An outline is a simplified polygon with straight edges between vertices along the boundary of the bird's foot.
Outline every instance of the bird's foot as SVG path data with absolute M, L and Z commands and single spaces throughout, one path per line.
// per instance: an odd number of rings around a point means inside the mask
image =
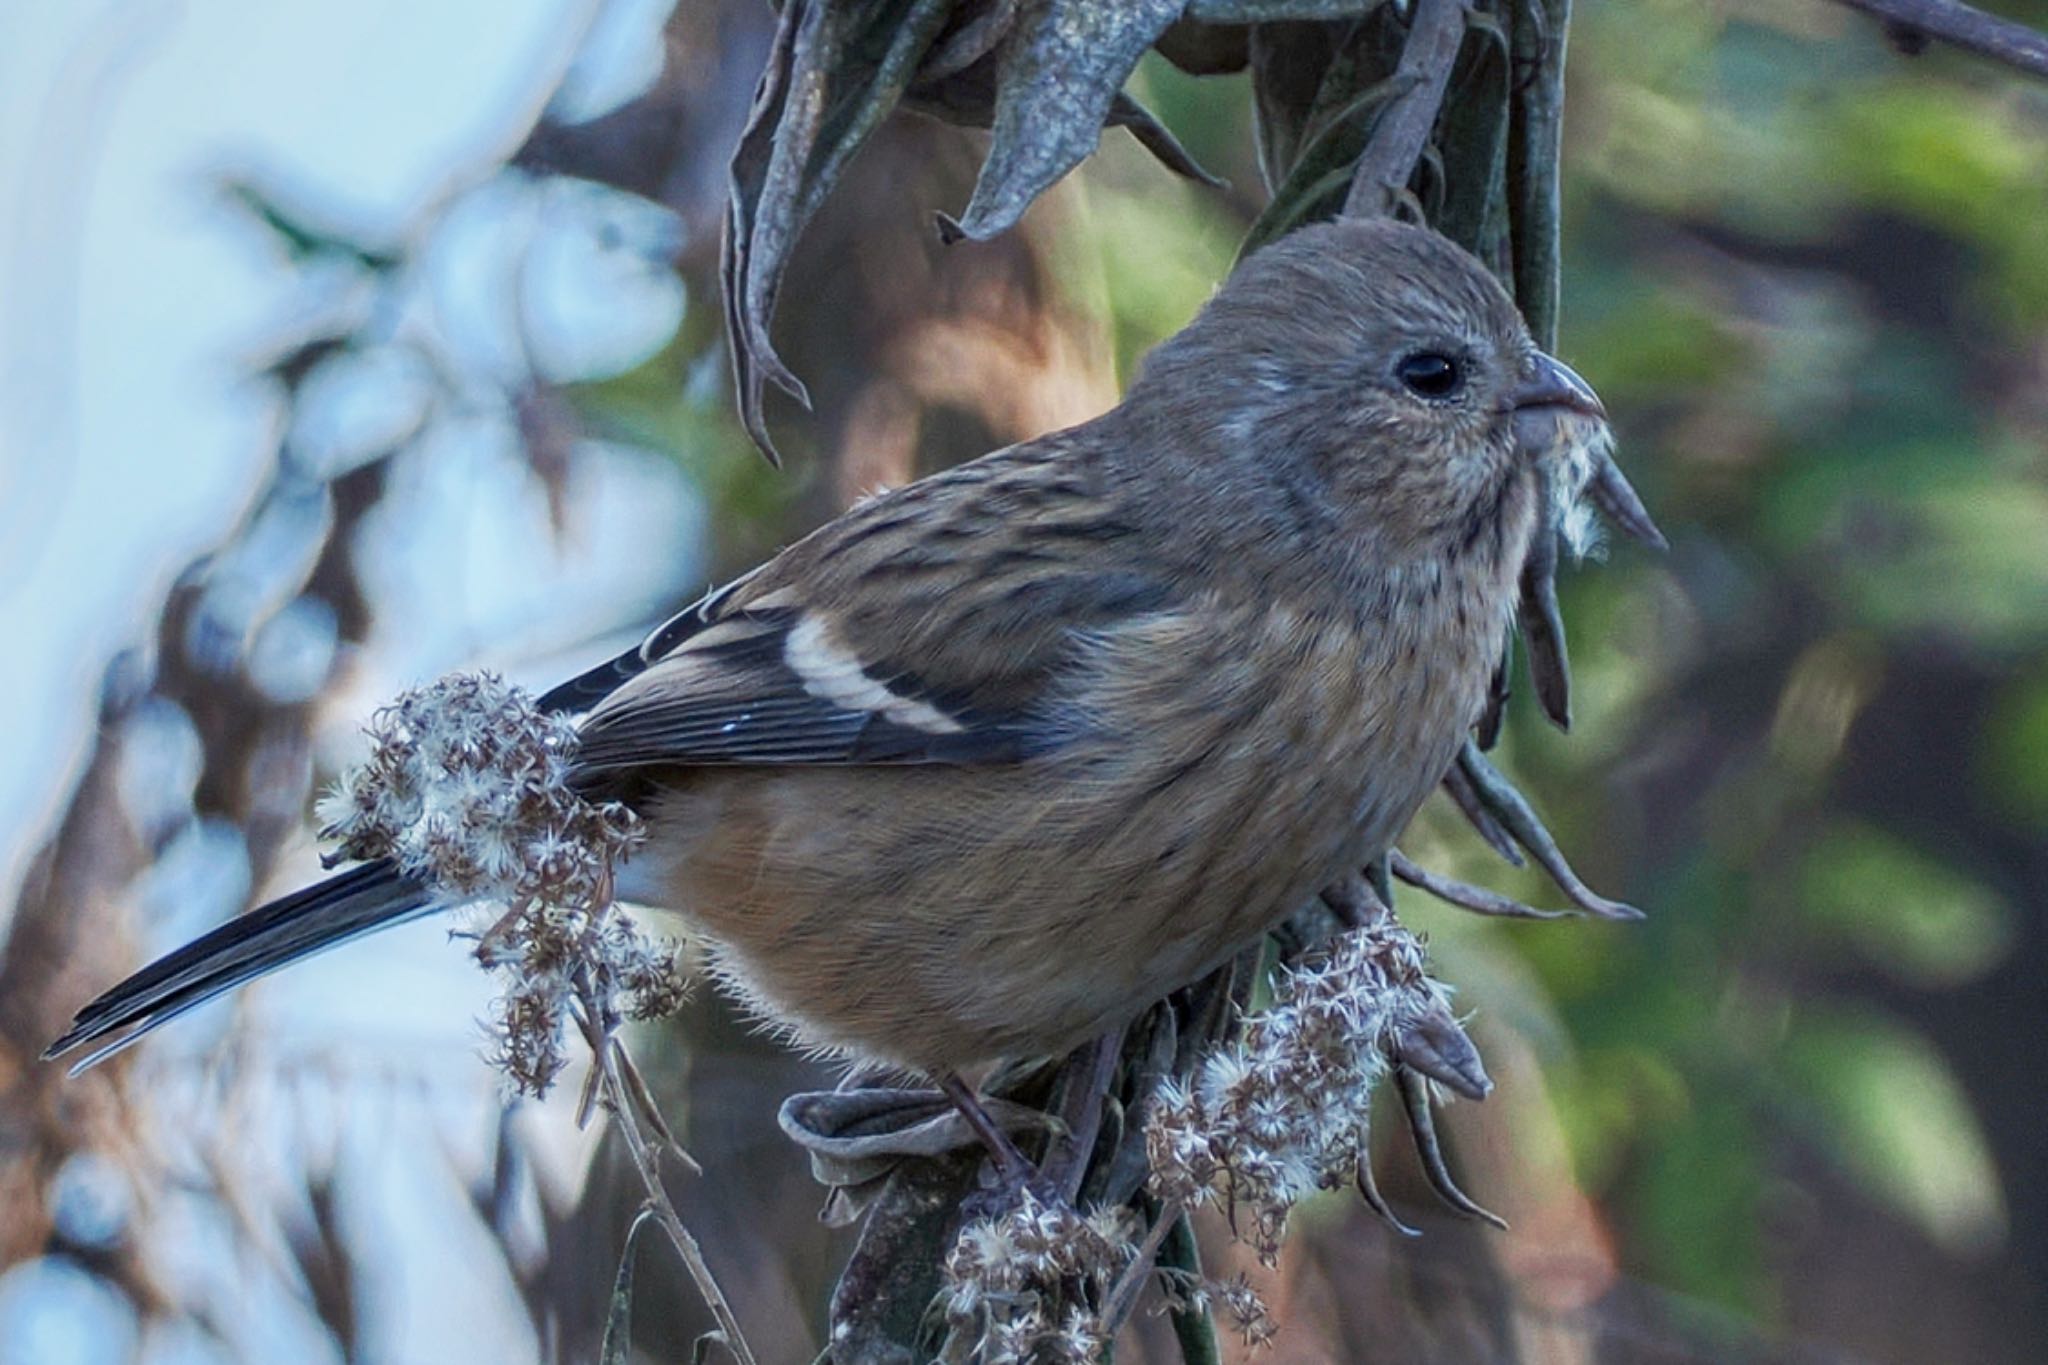
M 1003 1171 L 987 1165 L 983 1168 L 981 1184 L 960 1202 L 962 1225 L 983 1221 L 998 1221 L 1020 1211 L 1032 1209 L 1070 1211 L 1071 1206 L 1059 1181 L 1027 1162 L 1023 1171 Z
M 1017 1147 L 1006 1132 L 989 1115 L 976 1092 L 952 1072 L 933 1077 L 941 1090 L 949 1098 L 990 1154 L 990 1164 L 984 1168 L 983 1183 L 961 1203 L 964 1221 L 1001 1217 L 1029 1200 L 1047 1208 L 1065 1207 L 1070 1201 L 1060 1178 L 1041 1169 Z

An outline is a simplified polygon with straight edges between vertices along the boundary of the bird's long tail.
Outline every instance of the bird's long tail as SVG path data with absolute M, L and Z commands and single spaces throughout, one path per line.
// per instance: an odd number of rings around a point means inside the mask
M 152 1030 L 249 981 L 357 937 L 435 910 L 433 893 L 383 859 L 348 870 L 226 922 L 204 936 L 149 965 L 79 1010 L 70 1029 L 44 1052 L 46 1061 L 97 1044 L 71 1068 L 74 1075 L 121 1051 Z

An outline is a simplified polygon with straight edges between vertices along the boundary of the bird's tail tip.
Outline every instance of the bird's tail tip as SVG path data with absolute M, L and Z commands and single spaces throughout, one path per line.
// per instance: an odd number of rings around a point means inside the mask
M 355 867 L 231 920 L 138 971 L 81 1008 L 68 1029 L 41 1052 L 43 1062 L 59 1061 L 90 1046 L 68 1069 L 74 1076 L 118 1054 L 155 1029 L 254 979 L 349 940 L 435 909 L 431 893 L 384 860 Z

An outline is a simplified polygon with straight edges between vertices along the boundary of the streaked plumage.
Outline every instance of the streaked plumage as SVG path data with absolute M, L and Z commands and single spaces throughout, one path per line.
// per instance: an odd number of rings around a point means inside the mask
M 627 800 L 648 819 L 650 840 L 620 874 L 627 897 L 683 910 L 711 940 L 724 974 L 764 1013 L 812 1044 L 932 1072 L 1074 1045 L 1204 971 L 1391 842 L 1441 776 L 1482 708 L 1539 512 L 1536 462 L 1554 455 L 1562 421 L 1598 421 L 1591 393 L 1533 346 L 1510 301 L 1477 262 L 1432 233 L 1386 223 L 1344 223 L 1306 230 L 1249 260 L 1189 328 L 1157 350 L 1123 405 L 1091 423 L 1001 451 L 865 502 L 545 700 L 585 716 L 575 781 L 593 794 Z M 347 895 L 313 893 L 229 925 L 90 1005 L 55 1052 L 150 1027 L 189 1004 L 321 945 L 316 926 L 417 913 L 427 896 L 360 868 Z

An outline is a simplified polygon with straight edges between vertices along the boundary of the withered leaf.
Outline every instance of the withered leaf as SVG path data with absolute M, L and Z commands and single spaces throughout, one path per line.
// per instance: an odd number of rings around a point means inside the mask
M 764 421 L 765 388 L 771 382 L 804 403 L 808 400 L 802 385 L 779 359 L 768 333 L 776 296 L 795 241 L 865 139 L 896 105 L 955 7 L 950 0 L 787 0 L 733 163 L 721 274 L 738 402 L 747 431 L 772 461 L 777 458 Z
M 991 149 L 969 203 L 954 225 L 959 235 L 983 241 L 1013 226 L 1033 200 L 1094 150 L 1120 90 L 1141 57 L 1186 7 L 1186 0 L 1127 0 L 1120 4 L 1098 0 L 1028 0 L 1020 9 L 1014 30 L 1000 49 Z
M 1570 729 L 1570 679 L 1564 627 L 1556 589 L 1560 533 L 1550 519 L 1538 527 L 1520 577 L 1516 622 L 1525 646 L 1525 659 L 1538 702 L 1547 718 L 1560 729 Z
M 1357 161 L 1370 139 L 1380 111 L 1403 89 L 1390 79 L 1400 58 L 1403 30 L 1392 10 L 1378 2 L 1353 7 L 1363 19 L 1346 22 L 1260 24 L 1252 29 L 1249 47 L 1261 168 L 1273 195 L 1242 247 L 1245 254 L 1299 226 L 1333 215 L 1341 208 Z
M 1480 808 L 1524 848 L 1578 908 L 1601 919 L 1632 920 L 1644 918 L 1641 910 L 1597 894 L 1580 878 L 1565 859 L 1555 839 L 1537 815 L 1525 796 L 1481 753 L 1476 743 L 1468 739 L 1461 750 L 1456 764 Z
M 1437 229 L 1484 260 L 1512 289 L 1512 268 L 1508 260 L 1507 151 L 1512 61 L 1507 30 L 1482 12 L 1471 15 L 1436 128 L 1435 141 L 1442 160 L 1440 183 L 1432 187 L 1437 202 L 1430 220 Z
M 868 135 L 899 104 L 962 124 L 991 127 L 995 136 L 973 195 L 960 220 L 940 218 L 946 235 L 988 238 L 1014 225 L 1031 202 L 1094 149 L 1105 126 L 1121 125 L 1173 171 L 1214 183 L 1165 128 L 1121 88 L 1145 50 L 1186 8 L 1185 0 L 787 0 L 745 130 L 733 158 L 721 280 L 738 403 L 746 430 L 772 461 L 778 458 L 766 428 L 764 405 L 770 383 L 807 404 L 805 388 L 777 355 L 769 333 L 779 288 L 797 240 Z

